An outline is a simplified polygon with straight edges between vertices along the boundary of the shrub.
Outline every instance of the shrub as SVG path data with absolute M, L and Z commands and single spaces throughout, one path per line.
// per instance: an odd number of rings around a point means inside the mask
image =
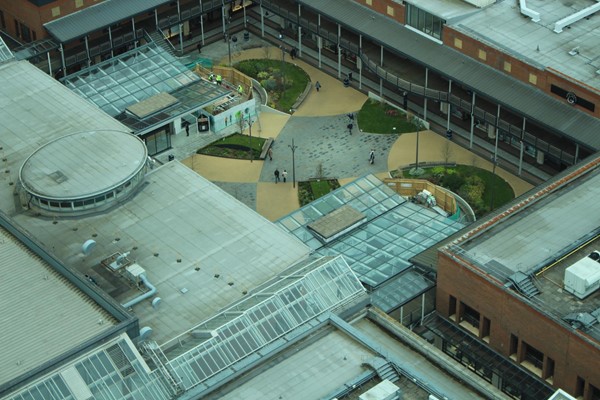
M 446 169 L 445 174 L 440 181 L 441 185 L 445 187 L 454 192 L 458 192 L 458 191 L 465 183 L 465 178 L 459 174 L 454 170 L 450 169 Z

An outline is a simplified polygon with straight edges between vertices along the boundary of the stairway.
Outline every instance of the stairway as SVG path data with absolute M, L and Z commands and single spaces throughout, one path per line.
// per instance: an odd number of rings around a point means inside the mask
M 517 290 L 529 299 L 541 293 L 533 281 L 532 277 L 521 272 L 516 272 L 508 277 L 508 280 L 513 283 Z
M 397 370 L 392 363 L 380 357 L 376 357 L 366 362 L 370 367 L 374 369 L 381 380 L 388 380 L 391 382 L 395 382 L 399 380 L 400 376 Z
M 168 40 L 165 39 L 161 31 L 156 31 L 148 33 L 148 34 L 154 43 L 162 48 L 174 57 L 176 58 L 179 57 L 179 53 Z

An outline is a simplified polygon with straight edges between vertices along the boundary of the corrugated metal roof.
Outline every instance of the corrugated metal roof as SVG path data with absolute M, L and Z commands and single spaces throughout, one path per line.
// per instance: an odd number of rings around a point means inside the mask
M 2 359 L 0 366 L 0 387 L 5 383 L 43 364 L 100 334 L 116 324 L 113 317 L 68 281 L 6 230 L 0 226 L 0 291 L 2 298 L 0 305 L 0 315 L 2 315 L 2 333 L 0 337 L 0 352 Z
M 106 0 L 98 4 L 84 9 L 47 23 L 43 25 L 51 35 L 55 37 L 58 41 L 64 43 L 84 36 L 90 32 L 96 31 L 141 13 L 152 10 L 161 5 L 169 3 L 169 0 Z
M 330 0 L 326 2 L 319 0 L 298 0 L 302 4 L 364 36 L 396 52 L 409 57 L 427 66 L 431 69 L 476 92 L 493 99 L 502 105 L 550 129 L 561 133 L 576 142 L 596 150 L 600 150 L 600 120 L 593 117 L 557 99 L 553 98 L 531 85 L 524 83 L 445 46 L 441 45 L 366 7 L 348 0 Z

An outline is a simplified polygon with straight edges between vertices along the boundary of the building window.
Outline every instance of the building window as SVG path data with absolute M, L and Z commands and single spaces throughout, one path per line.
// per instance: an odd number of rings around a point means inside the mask
M 549 357 L 546 357 L 543 372 L 542 378 L 546 380 L 551 382 L 554 374 L 555 363 L 553 359 Z
M 576 386 L 575 389 L 575 394 L 574 392 L 575 397 L 578 397 L 583 396 L 585 387 L 585 380 L 579 376 L 577 376 Z
M 491 322 L 489 318 L 483 317 L 481 333 L 481 337 L 484 341 L 489 342 L 489 339 L 491 327 Z
M 56 6 L 58 7 L 54 7 L 51 9 L 51 13 L 52 17 L 55 17 L 60 16 L 60 6 Z
M 461 39 L 457 38 L 455 38 L 454 41 L 454 46 L 459 49 L 463 49 L 462 48 L 463 43 Z
M 478 52 L 478 58 L 484 61 L 488 60 L 487 59 L 487 52 L 483 50 L 479 49 Z
M 590 396 L 591 400 L 600 400 L 600 389 L 591 384 L 589 385 L 590 389 Z
M 5 21 L 4 14 L 2 10 L 0 10 L 0 29 L 5 29 L 6 27 Z
M 534 74 L 530 73 L 529 76 L 529 83 L 536 85 L 537 85 L 537 76 Z
M 448 314 L 450 318 L 455 320 L 456 318 L 456 308 L 457 300 L 454 296 L 450 296 L 449 299 L 449 307 Z
M 541 378 L 543 365 L 543 360 L 544 356 L 542 352 L 530 345 L 523 341 L 524 352 L 524 356 L 521 365 L 540 376 Z
M 406 4 L 407 8 L 406 15 L 406 24 L 435 38 L 441 40 L 442 26 L 444 21 L 441 19 L 411 4 Z
M 21 30 L 21 35 L 22 39 L 26 42 L 31 42 L 32 40 L 31 36 L 31 32 L 29 28 L 25 25 L 24 24 L 20 24 Z
M 16 20 L 14 20 L 15 26 L 15 33 L 16 37 L 20 37 L 20 31 L 19 22 Z
M 75 8 L 79 8 L 83 6 L 83 0 L 75 0 Z
M 505 61 L 503 65 L 504 72 L 505 71 L 509 73 L 511 72 L 511 63 Z
M 393 17 L 394 15 L 394 8 L 390 6 L 387 6 L 387 13 L 388 15 Z
M 511 334 L 510 338 L 509 349 L 509 353 L 510 357 L 516 361 L 519 359 L 517 359 L 518 345 L 518 338 L 515 334 Z

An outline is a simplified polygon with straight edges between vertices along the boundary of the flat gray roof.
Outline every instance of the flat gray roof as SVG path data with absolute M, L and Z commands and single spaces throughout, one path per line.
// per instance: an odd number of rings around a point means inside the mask
M 300 0 L 301 4 L 327 16 L 334 21 L 338 22 L 386 47 L 400 55 L 404 55 L 425 65 L 446 77 L 451 77 L 453 81 L 486 97 L 493 99 L 503 106 L 525 116 L 528 119 L 568 137 L 574 141 L 595 150 L 600 149 L 600 120 L 570 105 L 564 100 L 552 97 L 532 85 L 524 83 L 461 53 L 426 37 L 381 14 L 353 1 L 339 0 Z M 483 10 L 494 8 L 498 4 L 510 7 L 512 2 L 498 2 L 494 5 Z M 539 29 L 543 38 L 547 31 Z M 600 34 L 600 29 L 596 29 L 596 34 Z M 535 52 L 535 46 L 530 51 Z
M 2 298 L 0 305 L 0 313 L 2 320 L 2 333 L 0 337 L 0 353 L 2 357 L 0 364 L 0 386 L 17 377 L 30 371 L 97 336 L 118 323 L 115 319 L 87 296 L 69 282 L 32 251 L 27 248 L 16 238 L 0 226 L 0 291 Z
M 463 230 L 456 239 L 441 248 L 442 252 L 452 254 L 496 279 L 500 285 L 511 284 L 509 277 L 517 273 L 536 277 L 535 284 L 541 293 L 528 297 L 528 302 L 560 323 L 567 324 L 564 318 L 568 313 L 591 312 L 600 307 L 600 292 L 595 292 L 582 300 L 564 291 L 564 270 L 579 258 L 598 248 L 600 204 L 597 200 L 600 195 L 600 158 L 593 158 L 567 171 L 559 177 L 529 192 L 498 212 L 476 223 L 474 228 Z M 587 331 L 586 337 L 594 337 L 597 345 L 600 340 L 600 325 L 596 325 Z M 552 268 L 545 270 L 550 264 Z
M 36 150 L 59 137 L 84 131 L 105 130 L 128 131 L 127 127 L 101 111 L 96 106 L 84 101 L 70 90 L 27 61 L 13 61 L 0 64 L 0 76 L 3 82 L 0 86 L 0 143 L 7 160 L 3 166 L 9 173 L 3 173 L 6 184 L 0 185 L 0 206 L 9 216 L 15 212 L 14 186 L 10 186 L 8 182 L 18 183 L 18 174 L 23 162 Z
M 79 220 L 62 220 L 55 225 L 51 221 L 20 214 L 14 218 L 46 244 L 53 246 L 58 259 L 86 274 L 104 259 L 117 252 L 131 252 L 128 258 L 144 268 L 148 279 L 157 289 L 162 302 L 158 309 L 153 308 L 149 300 L 134 306 L 133 311 L 140 321 L 140 326 L 150 326 L 154 331 L 152 338 L 160 344 L 180 334 L 206 319 L 230 303 L 243 297 L 244 293 L 273 277 L 310 253 L 310 249 L 294 237 L 290 235 L 178 161 L 173 161 L 155 169 L 146 176 L 146 185 L 133 198 L 109 212 Z M 92 237 L 97 244 L 90 256 L 82 257 L 81 244 Z M 125 294 L 117 301 L 124 303 L 132 298 L 130 294 Z
M 55 37 L 58 41 L 64 43 L 84 36 L 88 33 L 110 26 L 117 22 L 147 11 L 152 10 L 161 5 L 169 3 L 171 0 L 105 0 L 100 3 L 47 23 L 43 25 L 51 35 Z
M 516 211 L 510 213 L 499 222 L 492 224 L 477 236 L 449 245 L 461 249 L 461 253 L 477 261 L 478 265 L 501 280 L 505 280 L 511 273 L 520 272 L 527 274 L 534 272 L 546 264 L 559 258 L 575 243 L 598 229 L 598 219 L 589 216 L 600 216 L 600 204 L 597 200 L 600 196 L 600 167 L 596 166 L 590 171 L 566 182 L 554 190 L 546 192 L 544 186 L 539 186 L 537 199 L 533 196 L 521 199 L 520 205 L 516 207 Z M 526 204 L 529 198 L 535 198 L 534 202 Z
M 600 46 L 600 16 L 595 15 L 570 24 L 560 33 L 554 32 L 554 23 L 595 3 L 590 0 L 573 0 L 568 2 L 540 0 L 527 0 L 526 4 L 529 9 L 540 13 L 541 21 L 535 22 L 521 14 L 519 7 L 511 2 L 498 2 L 453 24 L 452 28 L 528 63 L 543 69 L 551 68 L 566 76 L 578 81 L 596 92 L 600 91 L 600 66 L 599 50 Z M 570 56 L 569 51 L 578 47 L 578 54 Z M 582 93 L 577 96 L 586 97 Z
M 48 199 L 75 199 L 88 197 L 103 193 L 124 183 L 137 174 L 147 161 L 147 150 L 145 144 L 138 138 L 125 131 L 111 131 L 97 130 L 71 134 L 57 139 L 43 146 L 34 152 L 24 163 L 20 171 L 20 181 L 28 191 Z

